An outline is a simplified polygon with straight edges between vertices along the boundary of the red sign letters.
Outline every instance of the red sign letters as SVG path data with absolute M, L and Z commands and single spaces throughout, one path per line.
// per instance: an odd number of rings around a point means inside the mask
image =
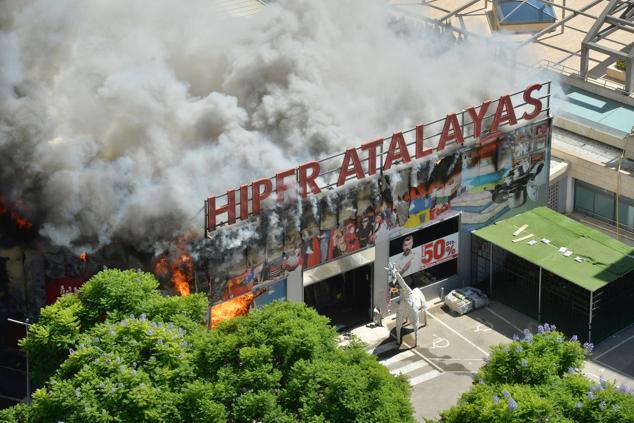
M 261 203 L 275 192 L 277 201 L 284 201 L 286 192 L 297 183 L 300 195 L 305 198 L 309 193 L 316 194 L 321 192 L 316 180 L 320 174 L 319 162 L 311 161 L 294 168 L 277 173 L 274 179 L 259 179 L 248 185 L 241 185 L 238 190 L 233 188 L 227 191 L 225 204 L 217 207 L 215 195 L 207 198 L 207 228 L 210 232 L 217 227 L 217 216 L 227 213 L 227 224 L 233 224 L 236 220 L 236 191 L 239 191 L 239 219 L 246 219 L 249 214 L 249 190 L 251 201 L 250 208 L 253 215 L 259 214 L 262 208 Z M 445 149 L 448 143 L 454 142 L 458 144 L 464 144 L 464 137 L 457 114 L 451 113 L 446 116 L 438 144 L 435 148 L 424 146 L 424 125 L 417 125 L 414 158 L 410 155 L 402 132 L 393 133 L 381 171 L 388 171 L 395 162 L 406 163 L 430 155 L 434 149 L 439 152 Z M 377 173 L 377 163 L 378 151 L 383 142 L 382 138 L 361 145 L 360 149 L 350 148 L 345 151 L 336 186 L 342 186 L 348 181 L 354 179 L 360 180 L 367 176 L 371 176 Z M 510 95 L 504 95 L 499 98 L 490 129 L 491 134 L 496 132 L 500 126 L 506 123 L 514 126 L 518 121 Z M 521 117 L 524 120 L 531 120 L 537 117 L 542 110 L 542 102 L 532 94 L 541 89 L 542 84 L 532 84 L 523 91 L 523 102 L 534 107 L 530 113 L 524 112 Z M 486 101 L 481 104 L 478 113 L 473 106 L 465 110 L 473 122 L 473 137 L 481 137 L 483 121 L 491 102 Z M 359 151 L 365 153 L 368 161 L 367 172 L 362 167 Z

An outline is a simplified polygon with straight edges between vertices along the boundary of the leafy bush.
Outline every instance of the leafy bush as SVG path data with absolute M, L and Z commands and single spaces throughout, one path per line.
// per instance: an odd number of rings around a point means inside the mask
M 529 386 L 521 385 L 483 385 L 475 386 L 461 397 L 457 405 L 442 413 L 442 422 L 470 422 L 474 423 L 507 422 L 515 421 L 520 422 L 542 422 L 546 421 L 559 422 L 571 421 L 565 419 L 547 398 L 541 397 L 539 393 Z M 516 404 L 517 408 L 513 409 L 513 404 Z M 509 399 L 503 394 L 508 393 Z M 509 405 L 510 400 L 515 402 Z
M 164 297 L 157 291 L 158 283 L 152 274 L 128 270 L 124 271 L 111 269 L 100 272 L 84 284 L 77 292 L 64 295 L 54 304 L 43 308 L 39 322 L 31 326 L 28 338 L 21 340 L 21 345 L 29 354 L 32 365 L 32 380 L 36 386 L 41 386 L 55 371 L 67 357 L 69 349 L 77 349 L 80 336 L 98 323 L 106 321 L 117 322 L 132 314 L 140 315 L 145 312 L 150 319 L 166 322 L 170 321 L 191 328 L 202 322 L 206 314 L 207 299 L 201 294 L 184 297 Z
M 354 344 L 313 361 L 300 360 L 293 366 L 285 394 L 286 407 L 295 411 L 299 421 L 308 421 L 315 416 L 319 416 L 323 421 L 338 422 L 404 422 L 411 421 L 411 406 L 409 400 L 409 384 L 403 376 L 395 379 L 388 376 L 385 367 L 377 362 L 375 358 L 367 354 L 361 345 Z
M 100 324 L 80 336 L 78 350 L 73 350 L 44 388 L 37 390 L 33 396 L 32 417 L 37 421 L 106 421 L 115 414 L 122 421 L 147 421 L 168 422 L 180 420 L 179 402 L 181 398 L 178 392 L 195 378 L 195 372 L 190 362 L 192 335 L 173 325 L 152 321 L 142 315 L 138 318 L 125 319 L 116 324 L 110 323 Z
M 28 337 L 21 340 L 20 345 L 28 352 L 30 360 L 32 381 L 36 386 L 40 385 L 53 374 L 56 369 L 67 357 L 69 348 L 76 346 L 81 332 L 81 325 L 78 317 L 83 307 L 75 294 L 65 294 L 55 304 L 42 309 L 39 322 L 30 327 Z
M 6 422 L 25 423 L 33 421 L 30 416 L 31 409 L 28 405 L 24 404 L 19 404 L 9 408 L 0 410 L 0 422 Z
M 301 359 L 308 360 L 336 350 L 336 330 L 328 325 L 328 320 L 311 309 L 303 306 L 291 306 L 284 302 L 275 302 L 269 306 L 252 312 L 246 317 L 235 318 L 221 323 L 216 330 L 210 332 L 209 337 L 204 339 L 198 361 L 199 368 L 211 377 L 221 368 L 228 365 L 237 368 L 243 362 L 236 352 L 247 347 L 269 347 L 273 366 L 284 373 L 288 372 L 295 362 Z
M 490 358 L 474 377 L 474 385 L 471 390 L 463 394 L 456 405 L 441 413 L 441 422 L 545 422 L 634 422 L 634 388 L 630 389 L 624 386 L 617 387 L 604 380 L 594 384 L 578 372 L 587 351 L 592 349 L 591 345 L 581 346 L 576 339 L 564 340 L 563 335 L 547 325 L 539 326 L 539 333 L 534 335 L 525 330 L 523 340 L 516 339 L 512 344 L 492 346 Z
M 34 393 L 32 407 L 22 405 L 0 412 L 0 421 L 19 422 L 227 422 L 387 422 L 413 422 L 413 411 L 409 401 L 409 385 L 403 377 L 396 378 L 358 343 L 342 348 L 337 347 L 337 334 L 325 318 L 303 304 L 276 302 L 246 316 L 223 322 L 211 333 L 201 322 L 206 310 L 206 298 L 199 296 L 165 298 L 157 294 L 155 282 L 151 276 L 133 272 L 106 271 L 90 280 L 77 294 L 66 295 L 42 312 L 42 321 L 32 327 L 31 336 L 22 344 L 33 354 L 43 386 Z M 57 364 L 46 363 L 49 352 Z
M 615 66 L 618 70 L 625 71 L 626 71 L 626 64 L 625 60 L 621 59 L 617 59 Z
M 499 345 L 492 347 L 490 356 L 487 365 L 483 366 L 477 374 L 477 378 L 482 380 L 486 383 L 520 383 L 533 385 L 546 383 L 555 378 L 559 378 L 571 368 L 576 369 L 582 366 L 585 355 L 585 349 L 576 341 L 565 341 L 563 335 L 559 332 L 546 331 L 542 329 L 543 333 L 535 335 L 525 332 L 524 338 L 505 345 Z
M 100 272 L 91 278 L 76 294 L 83 307 L 79 317 L 84 329 L 90 327 L 99 321 L 104 321 L 108 313 L 120 317 L 121 313 L 127 314 L 137 311 L 137 307 L 149 297 L 161 295 L 157 292 L 158 282 L 152 274 L 130 271 L 124 271 L 113 269 Z
M 409 402 L 409 384 L 403 379 L 394 377 L 358 344 L 354 343 L 349 347 L 341 349 L 337 347 L 335 330 L 327 324 L 327 319 L 304 305 L 284 302 L 276 302 L 262 309 L 254 311 L 247 316 L 223 322 L 206 337 L 199 339 L 199 354 L 196 359 L 197 365 L 204 377 L 222 387 L 219 394 L 229 411 L 229 421 L 290 421 L 373 422 L 412 421 L 412 408 Z

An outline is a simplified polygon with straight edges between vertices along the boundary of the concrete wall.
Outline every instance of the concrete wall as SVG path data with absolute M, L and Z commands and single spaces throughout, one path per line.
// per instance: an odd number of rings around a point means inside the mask
M 287 277 L 287 300 L 295 302 L 303 302 L 303 297 L 304 293 L 303 288 L 303 282 L 302 271 L 300 267 L 294 271 L 290 272 Z
M 389 240 L 384 240 L 375 243 L 375 257 L 373 277 L 373 303 L 374 307 L 378 307 L 381 311 L 383 315 L 389 315 L 387 301 L 389 290 L 387 284 L 387 272 L 386 268 L 388 264 L 389 256 Z
M 566 149 L 565 146 L 557 145 L 552 145 L 552 152 L 553 155 L 566 161 L 570 164 L 570 168 L 568 172 L 568 176 L 608 190 L 630 198 L 634 198 L 634 175 L 622 170 L 620 173 L 620 182 L 616 170 L 607 167 L 601 163 L 587 159 L 578 157 L 574 152 Z
M 627 138 L 620 134 L 617 134 L 615 130 L 613 134 L 606 129 L 602 130 L 597 127 L 592 127 L 583 123 L 578 120 L 580 118 L 569 118 L 563 115 L 558 115 L 554 120 L 555 126 L 600 142 L 607 144 L 616 148 L 623 149 L 625 148 Z

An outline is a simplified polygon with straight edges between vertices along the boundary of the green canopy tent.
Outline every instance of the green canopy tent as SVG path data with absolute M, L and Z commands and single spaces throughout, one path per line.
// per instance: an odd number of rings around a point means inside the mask
M 472 232 L 472 283 L 481 287 L 493 298 L 510 305 L 540 321 L 552 322 L 565 331 L 577 334 L 583 339 L 599 341 L 634 321 L 634 249 L 604 234 L 545 207 L 539 207 Z

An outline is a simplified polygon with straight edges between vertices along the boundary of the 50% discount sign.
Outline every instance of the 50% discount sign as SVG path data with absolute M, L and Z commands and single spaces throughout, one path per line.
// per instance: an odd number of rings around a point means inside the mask
M 421 246 L 421 255 L 422 269 L 427 268 L 458 257 L 459 233 L 455 233 L 426 243 Z

